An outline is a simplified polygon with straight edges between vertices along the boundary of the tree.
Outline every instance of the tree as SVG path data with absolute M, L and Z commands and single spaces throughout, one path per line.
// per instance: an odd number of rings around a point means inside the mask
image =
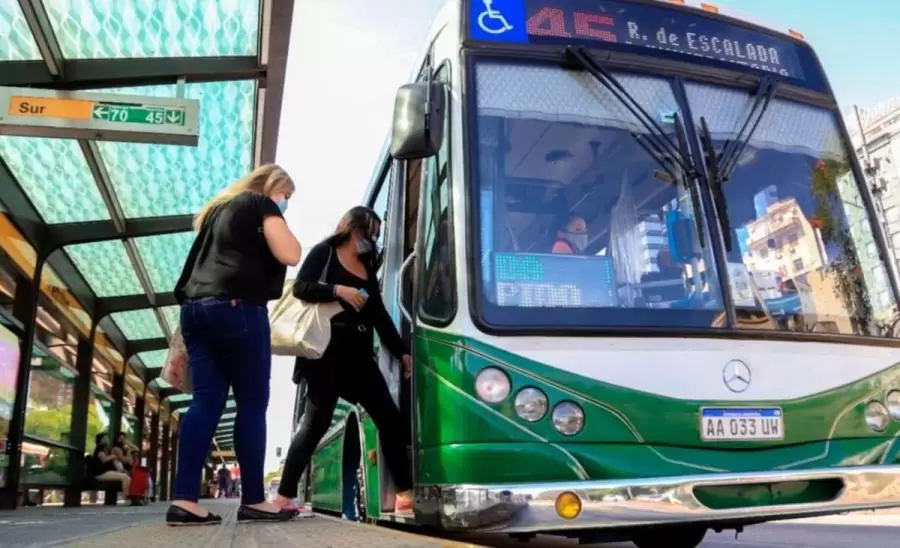
M 25 424 L 26 433 L 35 437 L 67 444 L 71 444 L 70 434 L 73 411 L 72 404 L 53 409 L 30 408 L 26 411 Z M 33 468 L 37 469 L 42 477 L 46 477 L 48 481 L 64 481 L 68 478 L 69 456 L 67 450 L 50 447 L 43 464 L 40 458 L 33 455 L 26 455 L 25 469 Z M 84 447 L 89 450 L 93 448 L 94 438 L 98 432 L 102 432 L 106 429 L 95 407 L 89 405 L 87 421 L 87 434 Z
M 825 267 L 835 276 L 834 293 L 843 303 L 855 333 L 860 334 L 870 334 L 873 330 L 873 310 L 858 254 L 857 246 L 844 219 L 841 196 L 838 189 L 839 179 L 851 173 L 849 164 L 843 160 L 819 160 L 813 170 L 812 177 L 812 191 L 816 204 L 812 224 L 820 230 L 824 242 L 836 245 L 840 254 Z

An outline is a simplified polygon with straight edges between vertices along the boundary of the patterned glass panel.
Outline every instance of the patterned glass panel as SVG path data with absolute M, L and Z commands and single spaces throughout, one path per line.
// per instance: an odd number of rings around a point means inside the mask
M 23 189 L 47 224 L 90 221 L 110 219 L 108 212 L 77 141 L 58 139 L 0 136 L 0 154 Z
M 111 317 L 127 340 L 137 340 L 155 338 L 160 338 L 164 336 L 160 325 L 153 311 L 149 309 L 112 313 Z
M 163 367 L 167 354 L 168 350 L 157 350 L 153 351 L 148 351 L 137 354 L 137 356 L 144 364 L 149 369 L 157 369 Z
M 66 247 L 66 251 L 93 291 L 99 298 L 117 296 L 141 294 L 143 289 L 132 266 L 123 243 L 118 240 L 83 244 L 79 244 Z
M 179 403 L 192 400 L 192 396 L 185 394 L 178 394 L 170 397 L 169 400 L 172 403 Z
M 111 142 L 97 142 L 100 152 L 126 217 L 154 217 L 194 213 L 219 191 L 246 174 L 251 167 L 254 126 L 256 81 L 235 81 L 185 85 L 185 97 L 200 100 L 200 119 L 199 142 L 197 147 Z M 111 92 L 162 97 L 175 97 L 176 86 L 151 86 L 147 87 L 107 90 Z
M 256 55 L 258 46 L 259 8 L 260 2 L 253 0 L 43 0 L 64 56 L 71 59 L 190 57 Z
M 180 306 L 176 305 L 161 308 L 162 315 L 163 315 L 167 324 L 170 333 L 174 333 L 180 324 Z
M 155 292 L 164 293 L 173 291 L 181 272 L 195 236 L 194 232 L 187 232 L 166 235 L 138 238 L 134 240 Z
M 26 20 L 22 13 L 17 0 L 0 0 L 0 61 L 39 60 L 41 56 L 29 28 Z

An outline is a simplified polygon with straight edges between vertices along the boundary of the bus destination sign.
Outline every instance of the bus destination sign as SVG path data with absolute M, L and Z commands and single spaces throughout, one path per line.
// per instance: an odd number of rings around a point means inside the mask
M 733 63 L 799 80 L 805 80 L 800 49 L 806 47 L 790 40 L 672 7 L 612 0 L 470 0 L 470 38 L 479 41 L 567 45 L 577 43 L 605 42 L 626 48 L 653 49 Z

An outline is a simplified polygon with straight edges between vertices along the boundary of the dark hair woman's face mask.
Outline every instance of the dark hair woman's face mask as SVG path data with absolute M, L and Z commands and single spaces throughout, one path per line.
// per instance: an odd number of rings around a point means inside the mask
M 360 237 L 357 241 L 356 246 L 358 255 L 363 256 L 372 254 L 375 250 L 375 245 L 371 238 L 367 237 Z

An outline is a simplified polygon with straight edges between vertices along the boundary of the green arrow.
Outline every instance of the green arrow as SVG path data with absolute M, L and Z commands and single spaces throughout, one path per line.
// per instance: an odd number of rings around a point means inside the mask
M 94 116 L 99 118 L 104 119 L 107 117 L 108 112 L 105 107 L 99 106 L 94 108 L 93 112 Z
M 182 124 L 182 119 L 183 113 L 179 110 L 167 110 L 167 119 L 168 123 L 173 124 Z

